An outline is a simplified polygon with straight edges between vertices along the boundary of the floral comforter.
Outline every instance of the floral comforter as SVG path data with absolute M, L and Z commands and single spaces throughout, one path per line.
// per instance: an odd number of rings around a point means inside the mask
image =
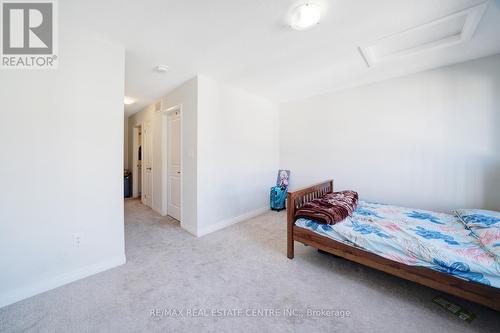
M 360 201 L 357 208 L 351 216 L 334 225 L 320 224 L 303 218 L 296 220 L 296 225 L 316 232 L 342 242 L 351 244 L 391 260 L 414 266 L 422 266 L 453 275 L 463 279 L 480 283 L 500 288 L 500 265 L 493 255 L 482 248 L 476 237 L 453 215 L 422 210 Z

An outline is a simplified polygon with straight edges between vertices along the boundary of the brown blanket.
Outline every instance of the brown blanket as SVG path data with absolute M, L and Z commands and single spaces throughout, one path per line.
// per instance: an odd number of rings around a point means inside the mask
M 337 192 L 329 193 L 320 198 L 315 199 L 307 203 L 296 211 L 295 218 L 303 217 L 325 224 L 334 224 L 342 220 L 351 215 L 356 208 L 358 201 L 358 193 L 354 191 L 349 190 Z

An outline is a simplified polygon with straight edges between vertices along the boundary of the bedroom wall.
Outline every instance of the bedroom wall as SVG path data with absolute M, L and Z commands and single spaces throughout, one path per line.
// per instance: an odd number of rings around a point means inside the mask
M 500 55 L 493 56 L 383 82 L 286 103 L 281 106 L 280 155 L 280 167 L 292 170 L 290 187 L 294 188 L 330 178 L 335 178 L 337 189 L 356 189 L 363 199 L 443 211 L 458 207 L 475 207 L 500 210 Z
M 197 234 L 200 236 L 216 230 L 261 214 L 269 209 L 269 188 L 275 183 L 279 160 L 279 106 L 265 99 L 227 85 L 222 84 L 204 76 L 199 76 L 198 103 L 198 225 Z
M 0 307 L 124 263 L 123 168 L 123 138 L 124 48 L 93 37 L 90 33 L 72 30 L 66 25 L 61 24 L 59 39 L 60 61 L 58 70 L 2 70 L 0 76 L 0 139 L 2 188 L 0 192 Z M 74 240 L 75 233 L 82 237 L 78 247 Z

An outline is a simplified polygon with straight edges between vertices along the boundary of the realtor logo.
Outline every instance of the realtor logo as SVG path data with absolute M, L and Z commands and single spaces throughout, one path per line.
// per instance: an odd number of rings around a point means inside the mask
M 2 14 L 2 51 L 1 68 L 56 68 L 57 63 L 56 46 L 56 29 L 55 10 L 56 4 L 54 0 L 24 2 L 13 0 L 4 0 L 1 2 Z

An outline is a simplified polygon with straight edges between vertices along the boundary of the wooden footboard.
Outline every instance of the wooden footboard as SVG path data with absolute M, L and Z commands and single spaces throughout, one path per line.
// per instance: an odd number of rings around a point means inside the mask
M 333 180 L 323 182 L 288 193 L 287 210 L 287 255 L 289 259 L 294 259 L 294 241 L 299 242 L 358 263 L 399 277 L 474 302 L 478 303 L 500 312 L 500 289 L 485 285 L 468 281 L 427 268 L 407 265 L 387 259 L 370 252 L 338 242 L 309 230 L 295 226 L 295 211 L 306 203 L 327 193 L 333 192 Z
M 328 193 L 333 192 L 333 180 L 327 180 L 327 181 L 293 191 L 288 193 L 287 202 L 287 257 L 292 260 L 294 256 L 294 240 L 293 229 L 295 221 L 295 213 L 297 209 L 301 207 L 306 203 L 314 199 L 322 196 Z

